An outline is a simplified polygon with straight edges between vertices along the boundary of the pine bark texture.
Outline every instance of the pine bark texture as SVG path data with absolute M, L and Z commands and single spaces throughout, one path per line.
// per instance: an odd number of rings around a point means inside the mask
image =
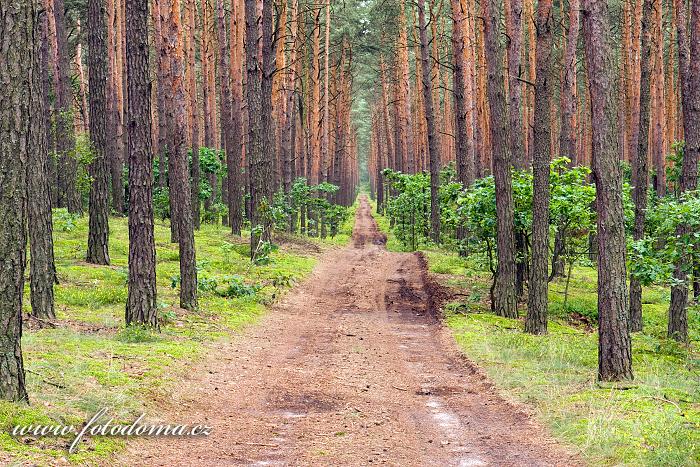
M 169 174 L 170 186 L 171 211 L 177 212 L 175 218 L 179 246 L 180 278 L 180 308 L 194 310 L 198 307 L 197 296 L 197 278 L 195 244 L 191 204 L 191 191 L 188 158 L 186 105 L 187 99 L 185 88 L 185 73 L 179 0 L 172 0 L 167 23 L 167 42 L 166 46 L 170 60 L 170 73 L 168 85 L 169 112 L 168 119 L 173 131 L 169 135 L 171 151 L 169 155 L 169 165 L 171 170 Z
M 201 175 L 200 170 L 199 152 L 200 150 L 200 136 L 198 91 L 196 73 L 196 50 L 195 46 L 196 40 L 196 0 L 187 0 L 186 9 L 185 13 L 187 18 L 187 68 L 186 75 L 188 91 L 190 138 L 190 147 L 192 151 L 191 186 L 191 200 L 193 221 L 195 229 L 199 229 L 201 221 L 201 202 L 199 196 Z
M 471 78 L 467 73 L 468 66 L 466 52 L 467 45 L 465 34 L 467 24 L 467 14 L 460 0 L 451 0 L 453 23 L 452 39 L 453 51 L 454 100 L 456 117 L 456 156 L 455 154 L 458 179 L 464 187 L 469 186 L 473 180 L 473 141 L 468 132 L 468 118 L 469 112 L 467 100 L 469 95 L 467 83 Z
M 126 0 L 126 51 L 127 87 L 128 102 L 126 123 L 128 136 L 129 197 L 129 265 L 128 294 L 125 319 L 126 324 L 143 324 L 158 327 L 156 292 L 156 260 L 152 197 L 153 171 L 153 160 L 151 130 L 151 95 L 150 90 L 148 32 L 148 0 Z
M 266 203 L 265 186 L 271 175 L 271 168 L 265 159 L 263 152 L 262 113 L 263 106 L 262 85 L 262 66 L 258 55 L 260 36 L 259 31 L 260 17 L 257 12 L 257 0 L 245 0 L 246 42 L 245 41 L 247 78 L 246 85 L 246 94 L 248 110 L 248 139 L 246 149 L 246 154 L 249 170 L 250 216 L 250 220 L 253 227 L 251 231 L 251 258 L 255 253 L 261 239 L 260 232 L 256 231 L 263 221 L 263 214 L 261 204 Z
M 534 334 L 545 334 L 547 330 L 548 298 L 549 216 L 550 192 L 550 148 L 551 124 L 549 108 L 550 104 L 550 95 L 553 87 L 550 66 L 552 59 L 552 0 L 539 0 L 536 25 L 537 33 L 536 56 L 537 63 L 535 87 L 533 173 L 532 234 L 532 243 L 530 276 L 528 292 L 528 310 L 525 323 L 525 331 Z
M 698 161 L 700 154 L 700 1 L 692 2 L 689 34 L 686 33 L 685 20 L 687 14 L 685 10 L 685 4 L 682 0 L 675 3 L 678 11 L 679 73 L 682 92 L 683 123 L 685 138 L 685 144 L 683 162 L 681 172 L 680 187 L 683 192 L 697 189 Z M 691 264 L 690 256 L 686 251 L 675 265 L 674 278 L 682 283 L 672 287 L 668 323 L 668 336 L 678 341 L 688 342 L 687 304 L 689 291 L 687 282 Z M 690 233 L 688 226 L 684 224 L 679 226 L 677 234 L 683 235 Z
M 492 299 L 492 306 L 496 315 L 514 318 L 517 317 L 517 294 L 515 284 L 515 254 L 514 209 L 512 189 L 511 158 L 508 142 L 508 132 L 514 129 L 507 129 L 508 116 L 503 71 L 503 48 L 500 42 L 500 12 L 502 5 L 501 0 L 483 0 L 484 30 L 484 41 L 488 79 L 486 84 L 489 108 L 489 120 L 493 169 L 496 191 L 498 263 Z
M 89 203 L 89 221 L 88 244 L 86 259 L 88 263 L 106 265 L 110 263 L 108 243 L 109 239 L 109 170 L 106 152 L 107 104 L 106 93 L 107 77 L 107 48 L 106 39 L 107 31 L 105 17 L 104 0 L 88 0 L 88 42 L 89 54 L 88 58 L 89 76 L 89 110 L 90 116 L 89 127 L 94 159 L 89 168 L 89 172 L 92 180 Z
M 635 213 L 633 235 L 634 240 L 639 240 L 643 238 L 647 205 L 647 200 L 649 180 L 648 165 L 648 153 L 650 110 L 651 84 L 651 34 L 650 23 L 652 16 L 653 5 L 652 0 L 644 0 L 642 18 L 642 36 L 640 72 L 639 128 L 636 135 L 637 143 L 637 148 L 630 147 L 632 167 L 633 200 L 635 208 Z M 633 275 L 630 279 L 630 332 L 642 331 L 642 284 Z
M 439 186 L 440 155 L 435 123 L 435 118 L 433 104 L 433 94 L 432 83 L 430 75 L 429 46 L 428 41 L 425 8 L 425 0 L 418 0 L 419 31 L 421 48 L 421 57 L 423 84 L 423 100 L 425 117 L 427 128 L 429 159 L 431 186 L 431 238 L 435 243 L 439 243 L 440 239 L 440 210 L 438 194 Z M 396 145 L 400 144 L 397 140 Z
M 509 27 L 507 32 L 509 37 L 507 58 L 508 62 L 509 109 L 510 139 L 510 149 L 513 162 L 517 167 L 525 167 L 526 161 L 524 150 L 524 139 L 522 109 L 522 102 L 521 65 L 523 0 L 509 0 L 510 8 L 510 19 L 507 23 Z
M 607 0 L 583 0 L 583 27 L 588 75 L 590 83 L 592 130 L 592 162 L 596 191 L 598 262 L 599 364 L 598 379 L 604 381 L 614 381 L 632 379 L 631 344 L 629 330 L 629 309 L 626 278 L 626 244 L 624 227 L 625 223 L 622 196 L 622 175 L 618 150 L 614 71 L 610 26 L 610 6 Z
M 49 177 L 49 138 L 50 128 L 48 108 L 50 89 L 48 38 L 48 27 L 46 14 L 40 14 L 35 27 L 33 90 L 31 97 L 31 132 L 30 149 L 27 174 L 28 198 L 29 235 L 30 253 L 30 296 L 32 316 L 42 319 L 55 319 L 53 286 L 57 279 L 56 274 L 52 233 L 53 229 Z
M 233 10 L 231 14 L 231 116 L 232 138 L 235 143 L 231 150 L 228 174 L 229 192 L 229 221 L 232 233 L 240 237 L 243 223 L 243 194 L 245 189 L 243 176 L 241 172 L 243 151 L 243 100 L 242 63 L 244 52 L 243 48 L 244 24 L 244 17 L 242 10 L 242 4 L 240 0 L 233 0 Z
M 21 346 L 22 328 L 22 307 L 26 253 L 26 237 L 27 169 L 30 147 L 30 97 L 34 94 L 41 95 L 38 89 L 33 89 L 38 80 L 32 78 L 32 69 L 34 53 L 33 28 L 35 17 L 35 2 L 24 0 L 3 0 L 0 4 L 0 48 L 3 52 L 3 61 L 0 67 L 0 165 L 0 259 L 0 351 L 0 399 L 15 401 L 27 401 L 27 396 Z
M 576 53 L 579 35 L 579 0 L 570 0 L 569 13 L 569 26 L 568 33 L 566 37 L 566 45 L 564 58 L 563 81 L 561 100 L 561 110 L 560 155 L 570 158 L 572 166 L 578 166 L 578 151 L 576 145 L 576 127 L 575 123 L 577 91 L 576 90 L 577 81 L 576 77 L 577 65 L 577 60 Z
M 75 137 L 73 123 L 73 101 L 67 31 L 64 0 L 53 0 L 57 42 L 58 76 L 56 80 L 56 147 L 59 158 L 58 183 L 58 207 L 67 207 L 70 213 L 80 213 L 82 209 L 80 197 L 76 188 L 77 160 L 71 156 L 75 146 Z

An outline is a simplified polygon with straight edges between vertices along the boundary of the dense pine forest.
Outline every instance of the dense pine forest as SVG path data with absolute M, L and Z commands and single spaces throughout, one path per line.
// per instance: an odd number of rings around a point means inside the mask
M 5 0 L 0 4 L 0 463 L 23 465 L 104 465 L 117 455 L 117 465 L 243 465 L 277 462 L 281 465 L 608 465 L 696 465 L 700 460 L 700 191 L 700 0 Z M 18 429 L 39 424 L 82 426 L 104 407 L 125 424 L 142 414 L 163 423 L 211 423 L 212 434 L 185 440 L 123 436 L 60 434 Z

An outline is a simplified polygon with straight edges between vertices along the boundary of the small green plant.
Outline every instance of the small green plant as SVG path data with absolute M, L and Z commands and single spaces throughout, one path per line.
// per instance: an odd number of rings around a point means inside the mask
M 72 213 L 70 213 L 65 209 L 57 209 L 54 219 L 54 229 L 63 232 L 71 232 L 77 227 L 76 222 L 80 219 L 80 215 Z
M 247 284 L 242 276 L 236 275 L 226 276 L 222 279 L 225 281 L 225 289 L 217 291 L 218 295 L 228 298 L 253 297 L 260 291 L 261 287 L 258 285 L 253 285 Z

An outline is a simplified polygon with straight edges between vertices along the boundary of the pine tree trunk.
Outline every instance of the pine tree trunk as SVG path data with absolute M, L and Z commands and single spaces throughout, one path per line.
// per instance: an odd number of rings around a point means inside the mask
M 410 174 L 416 173 L 416 168 L 413 129 L 413 121 L 411 113 L 411 94 L 410 79 L 409 60 L 406 17 L 405 10 L 405 1 L 401 0 L 399 4 L 399 29 L 397 55 L 398 62 L 398 75 L 401 92 L 400 99 L 402 120 L 401 124 L 402 130 L 402 152 L 406 162 L 405 167 L 406 172 Z
M 629 310 L 626 280 L 624 214 L 622 198 L 622 175 L 619 160 L 617 134 L 617 116 L 615 99 L 613 55 L 610 33 L 610 8 L 607 0 L 583 0 L 583 27 L 587 66 L 590 83 L 592 123 L 592 144 L 593 172 L 597 190 L 596 201 L 597 214 L 598 268 L 599 360 L 598 379 L 604 381 L 618 381 L 632 378 L 631 346 L 629 330 Z
M 192 151 L 191 184 L 191 198 L 192 212 L 194 228 L 199 230 L 201 222 L 201 204 L 199 196 L 201 175 L 200 170 L 199 153 L 200 147 L 199 104 L 196 74 L 196 0 L 187 0 L 186 8 L 187 28 L 187 69 L 186 74 L 188 93 L 189 107 L 190 146 Z
M 682 192 L 697 189 L 698 159 L 700 155 L 700 2 L 692 1 L 689 36 L 685 28 L 687 14 L 684 1 L 675 2 L 678 13 L 678 39 L 679 71 L 682 93 L 683 126 L 685 137 L 684 157 L 681 171 L 680 186 Z M 680 342 L 688 342 L 687 306 L 689 290 L 688 276 L 693 264 L 689 252 L 683 252 L 675 266 L 674 277 L 680 284 L 672 287 L 668 324 L 668 336 Z M 678 227 L 677 235 L 685 235 L 690 233 L 688 225 L 683 224 Z
M 637 148 L 630 146 L 632 169 L 633 200 L 635 207 L 635 214 L 633 235 L 634 240 L 639 240 L 643 238 L 647 205 L 647 196 L 649 181 L 648 162 L 648 151 L 650 111 L 651 79 L 651 44 L 652 40 L 650 24 L 652 17 L 653 9 L 652 0 L 644 0 L 642 19 L 642 47 L 640 83 L 639 128 L 634 132 L 633 139 L 637 140 Z M 633 275 L 630 279 L 630 332 L 642 331 L 642 285 Z
M 263 148 L 262 119 L 262 100 L 261 65 L 258 54 L 259 18 L 257 7 L 257 0 L 245 0 L 246 39 L 245 43 L 247 76 L 246 87 L 246 93 L 248 113 L 248 137 L 246 149 L 246 154 L 249 170 L 249 176 L 251 235 L 251 258 L 253 258 L 261 238 L 259 227 L 262 220 L 261 205 L 266 199 L 264 186 L 269 175 L 264 159 Z
M 117 65 L 117 31 L 115 6 L 113 0 L 107 0 L 108 15 L 107 30 L 108 37 L 107 42 L 108 46 L 107 57 L 109 65 L 108 72 L 107 109 L 108 113 L 107 122 L 107 155 L 109 161 L 111 176 L 112 208 L 115 213 L 120 214 L 124 213 L 124 202 L 123 163 L 122 156 L 124 152 L 123 144 L 124 126 L 118 96 L 118 76 L 122 71 Z
M 560 150 L 561 154 L 569 158 L 572 166 L 578 166 L 576 142 L 576 128 L 574 124 L 576 109 L 577 86 L 576 73 L 577 68 L 576 53 L 579 34 L 579 0 L 570 0 L 569 11 L 569 25 L 564 60 L 563 81 L 561 103 L 562 112 L 561 117 Z
M 484 42 L 488 77 L 486 85 L 488 93 L 489 115 L 493 169 L 496 191 L 497 227 L 497 242 L 498 264 L 495 280 L 492 307 L 497 315 L 513 318 L 517 316 L 517 293 L 515 285 L 515 257 L 514 212 L 511 171 L 511 156 L 509 152 L 507 122 L 509 121 L 506 103 L 503 72 L 503 51 L 499 41 L 500 29 L 499 12 L 503 3 L 499 0 L 483 0 L 484 30 Z
M 168 118 L 173 131 L 169 134 L 172 151 L 169 158 L 171 171 L 169 175 L 170 185 L 171 211 L 175 211 L 180 255 L 180 308 L 194 311 L 197 307 L 197 277 L 194 232 L 192 217 L 190 181 L 187 152 L 186 95 L 184 81 L 185 76 L 179 1 L 172 0 L 168 19 L 164 25 L 167 36 L 167 52 L 170 59 L 170 73 L 168 85 L 169 114 Z
M 534 334 L 547 334 L 548 293 L 549 227 L 550 182 L 550 145 L 551 125 L 549 108 L 552 89 L 551 63 L 552 59 L 552 0 L 539 0 L 536 25 L 537 28 L 535 102 L 534 112 L 535 116 L 533 162 L 532 243 L 531 264 L 528 294 L 528 310 L 525 323 L 525 331 Z
M 35 18 L 37 14 L 35 0 L 0 2 L 0 48 L 3 52 L 2 63 L 0 67 L 0 166 L 0 259 L 0 352 L 0 399 L 27 403 L 27 396 L 21 346 L 22 326 L 22 306 L 26 257 L 26 237 L 27 169 L 32 148 L 30 136 L 32 104 L 28 96 L 42 97 L 41 81 L 32 68 L 38 64 L 36 57 L 39 44 L 33 42 Z
M 31 136 L 27 175 L 28 195 L 28 215 L 31 220 L 28 224 L 29 230 L 30 258 L 30 288 L 32 316 L 42 319 L 55 319 L 53 286 L 56 281 L 56 275 L 52 234 L 52 218 L 49 177 L 49 142 L 50 124 L 47 111 L 50 91 L 49 60 L 47 32 L 48 28 L 46 14 L 40 16 L 35 26 L 35 52 L 35 69 L 33 85 L 36 92 L 32 94 L 31 105 Z
M 290 16 L 290 38 L 291 48 L 289 52 L 290 58 L 290 70 L 284 74 L 285 84 L 284 98 L 286 102 L 287 115 L 285 121 L 285 126 L 283 129 L 282 147 L 284 156 L 282 160 L 283 182 L 283 189 L 285 194 L 289 196 L 294 178 L 296 125 L 296 100 L 297 95 L 296 90 L 297 81 L 296 77 L 297 55 L 298 9 L 298 0 L 293 0 L 291 5 Z M 296 218 L 294 214 L 289 218 L 289 231 L 294 232 L 296 225 Z
M 156 288 L 156 264 L 152 196 L 153 160 L 151 130 L 151 107 L 148 35 L 148 0 L 126 0 L 126 50 L 127 92 L 128 97 L 127 116 L 129 183 L 129 271 L 128 294 L 125 318 L 126 324 L 142 324 L 158 327 Z
M 463 10 L 461 0 L 451 0 L 453 20 L 452 45 L 453 45 L 454 104 L 456 116 L 456 164 L 458 180 L 467 188 L 473 180 L 473 153 L 472 140 L 468 132 L 469 122 L 468 118 L 469 112 L 467 102 L 467 81 L 471 79 L 467 74 L 466 48 L 468 47 L 465 35 L 467 16 L 467 12 Z
M 274 185 L 273 162 L 276 158 L 275 143 L 275 126 L 272 112 L 268 109 L 272 109 L 272 96 L 275 67 L 274 58 L 277 41 L 273 34 L 273 10 L 274 0 L 262 0 L 262 81 L 261 85 L 262 105 L 262 126 L 261 124 L 263 146 L 264 150 L 260 175 L 260 189 L 266 200 L 267 205 L 271 205 Z M 263 241 L 271 241 L 272 220 L 268 213 L 262 217 L 263 223 Z
M 516 167 L 526 167 L 526 160 L 524 149 L 523 122 L 522 113 L 522 89 L 521 78 L 522 26 L 523 0 L 509 0 L 510 6 L 509 17 L 507 32 L 509 39 L 507 52 L 508 66 L 509 107 L 510 143 L 511 158 Z
M 219 51 L 219 65 L 218 69 L 221 94 L 220 93 L 221 123 L 228 175 L 221 187 L 228 193 L 233 193 L 237 188 L 235 175 L 239 165 L 239 155 L 235 154 L 236 150 L 240 151 L 240 141 L 235 139 L 234 130 L 234 121 L 232 108 L 230 51 L 228 44 L 227 24 L 224 9 L 223 0 L 217 0 L 216 6 L 217 16 L 217 28 Z M 226 196 L 227 205 L 232 208 L 231 198 Z
M 233 139 L 236 143 L 232 150 L 233 167 L 229 166 L 228 180 L 229 184 L 229 218 L 232 234 L 240 236 L 243 223 L 243 196 L 245 185 L 241 172 L 242 163 L 243 133 L 243 97 L 242 62 L 244 55 L 243 45 L 244 26 L 245 22 L 240 0 L 234 0 L 235 7 L 231 15 L 231 31 L 232 36 L 231 45 L 231 63 L 232 109 L 231 107 Z
M 440 156 L 438 142 L 435 125 L 435 119 L 433 105 L 433 95 L 432 84 L 430 75 L 429 46 L 427 32 L 425 9 L 425 0 L 418 0 L 419 33 L 421 48 L 421 60 L 423 83 L 423 102 L 427 127 L 431 185 L 431 238 L 436 244 L 440 242 L 440 220 L 439 191 L 439 161 Z
M 109 238 L 109 171 L 106 153 L 107 102 L 106 97 L 107 69 L 107 54 L 105 13 L 104 2 L 100 0 L 88 0 L 88 7 L 89 89 L 90 136 L 94 155 L 94 159 L 89 168 L 89 173 L 93 180 L 90 192 L 88 245 L 86 259 L 88 263 L 103 265 L 108 265 L 110 261 L 108 248 Z
M 75 139 L 73 123 L 73 100 L 66 24 L 64 0 L 53 0 L 57 42 L 58 77 L 56 81 L 56 144 L 60 167 L 58 171 L 59 196 L 58 207 L 67 207 L 70 213 L 81 213 L 82 209 L 80 197 L 76 187 L 77 161 L 71 155 L 75 147 Z

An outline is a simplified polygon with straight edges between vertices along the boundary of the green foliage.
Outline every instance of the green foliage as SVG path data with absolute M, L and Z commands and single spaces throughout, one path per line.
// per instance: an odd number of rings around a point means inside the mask
M 393 231 L 396 237 L 407 249 L 414 250 L 421 244 L 430 244 L 430 178 L 428 174 L 420 173 L 413 175 L 394 171 L 386 168 L 383 172 L 385 184 L 390 193 L 396 193 L 387 199 L 387 215 L 393 223 Z
M 169 218 L 170 214 L 170 205 L 169 188 L 156 186 L 153 190 L 153 201 L 154 215 L 162 220 Z
M 220 177 L 227 175 L 227 167 L 225 163 L 225 151 L 206 147 L 201 147 L 199 150 L 199 160 L 201 172 L 204 174 L 215 174 Z M 191 151 L 189 155 L 191 165 Z
M 72 232 L 76 227 L 76 222 L 80 219 L 81 215 L 68 212 L 65 208 L 60 209 L 56 209 L 55 214 L 53 220 L 53 224 L 54 230 L 64 232 Z
M 644 284 L 657 284 L 674 285 L 678 282 L 673 276 L 675 264 L 683 254 L 692 261 L 700 261 L 700 202 L 700 191 L 686 192 L 679 197 L 669 196 L 653 200 L 647 211 L 646 234 L 643 239 L 632 242 L 630 246 L 630 271 Z M 687 273 L 692 273 L 689 264 Z M 682 225 L 687 228 L 679 230 Z
M 318 221 L 323 222 L 330 230 L 331 239 L 337 235 L 339 228 L 348 217 L 348 208 L 334 203 L 330 201 L 339 190 L 338 186 L 325 182 L 315 185 L 309 185 L 306 178 L 302 177 L 295 179 L 288 195 L 281 191 L 275 195 L 271 209 L 270 216 L 273 224 L 277 230 L 287 230 L 293 218 L 298 223 L 303 213 L 309 216 L 307 220 L 309 228 L 306 233 L 311 233 L 312 227 L 317 230 L 320 225 Z M 297 225 L 293 225 L 296 231 Z
M 677 197 L 680 193 L 680 185 L 679 185 L 681 173 L 684 154 L 685 142 L 683 141 L 677 141 L 672 144 L 672 152 L 666 156 L 668 161 L 666 168 L 667 182 L 672 188 L 673 195 Z
M 217 292 L 220 296 L 228 298 L 253 297 L 258 293 L 261 288 L 259 285 L 253 285 L 247 284 L 242 276 L 236 275 L 224 277 L 225 285 L 224 283 L 225 288 Z
M 95 153 L 88 133 L 81 133 L 76 136 L 74 150 L 71 155 L 77 162 L 76 188 L 82 197 L 85 198 L 89 195 L 93 179 L 88 172 L 88 166 L 95 160 Z

